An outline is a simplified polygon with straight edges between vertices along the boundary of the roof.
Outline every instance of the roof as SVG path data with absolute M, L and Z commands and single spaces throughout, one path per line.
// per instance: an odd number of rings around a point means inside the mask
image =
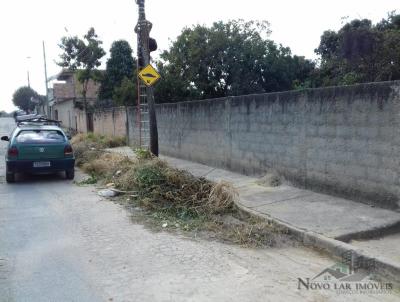
M 58 74 L 55 76 L 57 80 L 62 81 L 64 81 L 71 77 L 74 73 L 74 71 L 72 70 L 66 69 L 62 69 L 62 71 Z
M 65 81 L 72 77 L 76 72 L 84 69 L 75 69 L 77 70 L 66 69 L 64 68 L 56 75 L 51 78 L 56 79 L 60 81 Z M 100 70 L 98 69 L 95 70 L 101 73 L 105 73 L 105 70 L 103 69 Z
M 77 72 L 78 70 L 73 71 L 73 70 L 64 69 L 55 77 L 60 81 L 64 81 L 64 83 L 53 83 L 53 98 L 56 102 L 60 102 L 73 99 L 83 99 L 82 90 L 82 84 L 78 81 Z M 86 97 L 88 100 L 93 99 L 97 99 L 100 86 L 100 83 L 96 82 L 92 80 L 89 80 L 87 90 Z

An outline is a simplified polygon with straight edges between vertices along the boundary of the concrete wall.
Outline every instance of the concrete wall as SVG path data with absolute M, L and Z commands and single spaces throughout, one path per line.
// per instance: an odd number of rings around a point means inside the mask
M 58 120 L 62 122 L 63 127 L 71 129 L 71 128 L 75 129 L 75 110 L 74 105 L 72 100 L 68 101 L 66 101 L 55 104 L 52 109 L 53 111 L 53 118 L 57 118 Z M 58 114 L 58 119 L 55 115 L 56 109 Z
M 127 134 L 126 116 L 126 112 L 124 107 L 118 107 L 114 108 L 111 108 L 99 111 L 95 111 L 93 114 L 93 120 L 94 132 L 105 135 L 116 136 L 126 136 Z
M 138 114 L 137 107 L 129 107 L 128 110 L 128 120 L 129 118 L 128 125 L 128 136 L 127 134 L 129 144 L 133 146 L 140 146 L 140 136 L 138 122 Z
M 299 186 L 364 201 L 371 200 L 385 206 L 395 207 L 399 198 L 400 146 L 400 82 L 383 82 L 350 86 L 307 90 L 299 92 L 287 92 L 226 98 L 222 99 L 159 105 L 157 109 L 160 146 L 161 153 L 191 160 L 248 174 L 262 175 L 272 168 L 277 169 L 289 180 Z
M 399 178 L 400 168 L 399 150 L 400 146 L 400 81 L 327 88 L 244 96 L 191 102 L 157 105 L 157 112 L 160 153 L 186 159 L 251 175 L 262 175 L 272 168 L 278 170 L 290 181 L 298 186 L 351 198 L 362 201 L 372 201 L 388 207 L 397 207 L 400 194 Z M 94 132 L 107 135 L 127 136 L 131 145 L 139 145 L 139 135 L 136 120 L 136 107 L 128 108 L 128 124 L 124 107 L 106 110 L 96 111 L 93 115 Z M 85 132 L 85 116 L 82 111 L 76 110 L 78 131 Z
M 92 113 L 93 123 L 93 132 L 99 134 L 110 136 L 128 136 L 127 130 L 127 126 L 128 128 L 126 117 L 127 115 L 124 107 L 117 107 L 113 108 L 109 108 L 100 110 L 97 110 Z M 75 109 L 74 113 L 76 118 L 76 128 L 77 132 L 85 133 L 87 130 L 86 125 L 86 121 L 87 117 L 83 110 Z M 129 110 L 133 111 L 137 110 L 134 108 L 129 108 Z M 131 127 L 134 128 L 134 126 Z
M 78 132 L 79 132 L 83 133 L 87 131 L 86 120 L 87 118 L 85 112 L 82 110 L 75 108 L 75 123 L 76 128 L 72 128 L 75 130 Z

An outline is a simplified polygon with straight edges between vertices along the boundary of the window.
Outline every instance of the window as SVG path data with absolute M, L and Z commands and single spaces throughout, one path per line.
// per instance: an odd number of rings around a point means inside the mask
M 61 143 L 65 142 L 65 138 L 61 131 L 55 130 L 23 130 L 17 135 L 16 139 L 17 143 L 28 144 L 33 144 L 38 143 L 42 144 Z

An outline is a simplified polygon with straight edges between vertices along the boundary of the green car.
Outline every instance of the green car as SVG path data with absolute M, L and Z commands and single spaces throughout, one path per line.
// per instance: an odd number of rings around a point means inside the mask
M 15 182 L 15 173 L 30 173 L 37 174 L 54 173 L 64 171 L 67 179 L 74 179 L 74 167 L 75 159 L 71 145 L 67 136 L 59 126 L 59 122 L 50 120 L 43 118 L 37 118 L 30 120 L 26 120 L 18 124 L 9 137 L 4 135 L 1 140 L 9 142 L 6 155 L 6 182 Z

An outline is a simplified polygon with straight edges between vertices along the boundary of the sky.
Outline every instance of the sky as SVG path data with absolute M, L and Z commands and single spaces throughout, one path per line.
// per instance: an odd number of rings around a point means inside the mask
M 45 82 L 42 43 L 45 41 L 48 77 L 56 74 L 61 70 L 56 64 L 60 51 L 58 44 L 62 36 L 76 35 L 83 36 L 90 27 L 94 27 L 107 53 L 103 60 L 104 69 L 112 41 L 124 39 L 129 42 L 136 53 L 136 38 L 134 30 L 137 20 L 137 6 L 134 0 L 70 0 L 66 1 L 50 0 L 8 0 L 0 2 L 0 36 L 2 40 L 0 48 L 0 111 L 4 110 L 9 112 L 15 109 L 11 101 L 13 92 L 21 86 L 27 86 L 27 74 L 29 69 L 31 87 L 40 93 L 45 95 Z M 180 33 L 184 27 L 199 24 L 211 25 L 214 21 L 235 19 L 254 20 L 266 20 L 270 23 L 272 32 L 269 38 L 280 44 L 290 47 L 293 54 L 304 56 L 311 59 L 317 59 L 314 50 L 318 45 L 321 34 L 326 30 L 339 30 L 346 20 L 358 18 L 367 18 L 377 22 L 386 17 L 389 12 L 395 10 L 400 13 L 400 0 L 328 0 L 307 0 L 301 1 L 273 0 L 146 0 L 146 18 L 153 23 L 152 37 L 156 38 L 159 48 L 159 52 L 169 48 L 170 44 Z

